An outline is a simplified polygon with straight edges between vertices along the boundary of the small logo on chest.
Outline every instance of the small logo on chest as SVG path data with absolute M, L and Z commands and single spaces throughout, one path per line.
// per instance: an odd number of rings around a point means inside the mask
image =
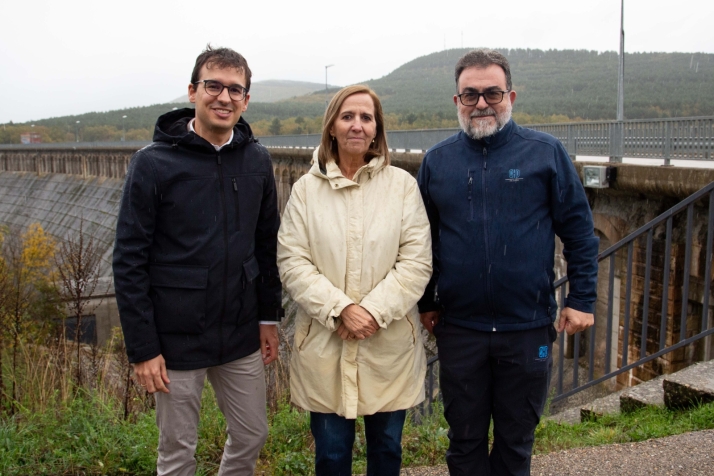
M 520 169 L 509 169 L 508 173 L 508 177 L 505 181 L 513 182 L 517 182 L 522 180 L 524 180 L 520 177 L 521 173 Z

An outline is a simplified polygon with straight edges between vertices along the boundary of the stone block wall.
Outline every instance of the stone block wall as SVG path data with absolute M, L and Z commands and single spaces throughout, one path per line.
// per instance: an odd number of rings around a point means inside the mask
M 692 217 L 692 238 L 689 277 L 685 276 L 687 215 L 686 210 L 673 216 L 671 253 L 666 257 L 666 222 L 655 228 L 652 239 L 648 309 L 646 315 L 646 333 L 643 329 L 646 295 L 647 233 L 634 241 L 633 250 L 628 336 L 624 334 L 627 303 L 627 247 L 618 251 L 615 260 L 615 283 L 619 296 L 614 306 L 617 334 L 612 344 L 617 356 L 615 369 L 623 365 L 622 354 L 627 343 L 627 365 L 641 358 L 643 332 L 645 336 L 645 356 L 660 351 L 660 337 L 664 333 L 664 347 L 670 346 L 680 341 L 682 310 L 684 305 L 686 330 L 685 338 L 693 336 L 702 330 L 703 293 L 705 280 L 707 227 L 708 223 L 708 197 L 704 197 L 694 207 Z M 714 180 L 714 173 L 709 168 L 698 171 L 669 168 L 630 167 L 618 167 L 616 189 L 608 192 L 588 190 L 595 217 L 596 227 L 609 244 L 615 243 L 666 211 L 690 194 Z M 630 386 L 680 369 L 705 358 L 705 342 L 701 341 L 671 352 L 618 376 L 615 387 Z M 595 376 L 602 375 L 604 366 L 604 336 L 599 328 L 597 334 Z M 609 265 L 601 267 L 599 279 L 599 301 L 608 288 Z M 665 259 L 670 263 L 669 280 L 666 290 L 664 286 Z M 598 313 L 606 313 L 607 300 L 598 307 Z M 605 326 L 607 316 L 596 318 L 598 325 Z M 688 278 L 689 292 L 685 297 L 682 288 Z M 664 296 L 667 301 L 662 321 L 662 305 Z M 618 188 L 623 171 L 626 175 Z

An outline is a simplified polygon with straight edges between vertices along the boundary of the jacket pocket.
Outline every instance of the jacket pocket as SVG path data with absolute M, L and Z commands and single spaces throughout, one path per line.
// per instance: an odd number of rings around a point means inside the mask
M 249 283 L 253 281 L 258 277 L 260 273 L 260 269 L 257 260 L 254 255 L 252 255 L 243 262 L 243 282 L 244 286 Z
M 298 328 L 295 333 L 294 340 L 295 347 L 297 348 L 298 352 L 302 351 L 303 346 L 310 334 L 311 329 L 312 325 L 313 319 L 309 319 L 307 326 L 307 329 L 303 331 L 301 327 Z
M 154 316 L 157 332 L 165 334 L 199 334 L 204 331 L 206 316 L 208 272 L 208 267 L 179 266 L 175 265 L 151 265 L 149 270 L 150 284 L 150 295 L 154 308 Z
M 260 319 L 258 315 L 257 292 L 255 282 L 260 273 L 260 270 L 258 262 L 254 255 L 252 255 L 242 263 L 243 270 L 242 277 L 243 296 L 241 309 L 238 318 L 238 322 L 242 322 L 249 319 L 257 317 Z

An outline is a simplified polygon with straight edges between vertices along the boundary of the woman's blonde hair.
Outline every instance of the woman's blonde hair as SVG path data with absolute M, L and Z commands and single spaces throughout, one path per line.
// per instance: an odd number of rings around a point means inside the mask
M 373 157 L 385 156 L 385 163 L 388 165 L 390 161 L 385 128 L 384 127 L 384 118 L 381 103 L 375 92 L 365 85 L 353 85 L 344 88 L 337 92 L 330 102 L 326 110 L 323 121 L 322 135 L 318 157 L 320 167 L 324 170 L 328 161 L 333 160 L 338 164 L 339 160 L 336 140 L 335 142 L 330 134 L 330 130 L 336 121 L 341 108 L 345 100 L 351 95 L 364 93 L 370 95 L 374 104 L 375 119 L 377 128 L 375 137 L 364 157 L 365 162 L 369 162 Z

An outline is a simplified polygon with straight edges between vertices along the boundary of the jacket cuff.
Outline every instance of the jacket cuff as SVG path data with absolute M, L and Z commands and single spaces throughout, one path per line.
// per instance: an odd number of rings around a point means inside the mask
M 438 311 L 441 309 L 439 304 L 430 299 L 423 297 L 418 303 L 418 309 L 420 314 L 427 312 Z
M 371 306 L 369 303 L 360 303 L 360 306 L 369 312 L 378 324 L 381 329 L 386 329 L 388 325 L 382 317 L 379 311 Z
M 594 311 L 594 303 L 590 302 L 582 302 L 574 299 L 569 296 L 566 299 L 565 306 L 581 312 L 592 314 Z
M 326 318 L 326 322 L 323 324 L 331 331 L 335 331 L 338 326 L 336 323 L 342 311 L 348 306 L 355 303 L 345 295 L 338 302 L 329 312 Z
M 161 355 L 161 351 L 153 345 L 151 345 L 131 352 L 127 352 L 128 359 L 130 364 L 135 364 L 147 361 Z
M 285 314 L 285 310 L 281 307 L 273 306 L 259 306 L 259 315 L 261 320 L 266 321 L 281 321 Z

